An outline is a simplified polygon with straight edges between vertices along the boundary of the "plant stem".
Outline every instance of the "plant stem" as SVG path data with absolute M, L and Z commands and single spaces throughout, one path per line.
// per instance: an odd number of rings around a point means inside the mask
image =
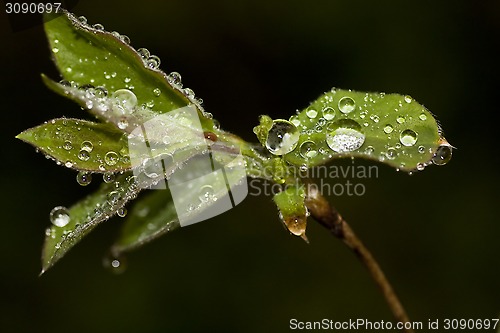
M 336 210 L 319 192 L 316 186 L 309 186 L 306 201 L 306 205 L 313 218 L 330 231 L 333 235 L 341 240 L 355 253 L 358 258 L 366 267 L 375 282 L 381 290 L 386 301 L 396 320 L 403 323 L 410 322 L 406 312 L 381 268 L 370 252 L 356 235 L 348 224 Z M 413 329 L 403 329 L 403 332 L 412 333 Z

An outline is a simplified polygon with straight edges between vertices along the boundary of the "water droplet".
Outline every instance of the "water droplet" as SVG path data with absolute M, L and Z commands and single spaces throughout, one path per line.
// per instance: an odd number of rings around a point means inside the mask
M 118 208 L 117 215 L 120 217 L 125 217 L 127 214 L 127 209 L 124 207 L 123 207 L 119 209 Z
M 86 151 L 88 152 L 92 152 L 93 148 L 93 144 L 89 141 L 83 141 L 81 145 L 81 149 Z
M 380 119 L 378 115 L 371 115 L 370 118 L 373 122 L 378 123 Z
M 405 102 L 407 103 L 411 103 L 412 101 L 412 97 L 408 95 L 407 94 L 404 98 Z
M 120 200 L 121 196 L 120 192 L 116 191 L 111 191 L 107 196 L 107 200 L 110 205 L 114 205 Z
M 452 147 L 448 144 L 443 144 L 439 146 L 432 159 L 433 164 L 438 165 L 444 165 L 448 163 L 451 159 L 452 155 Z
M 103 181 L 106 183 L 110 183 L 114 181 L 115 180 L 115 176 L 114 173 L 110 172 L 107 172 L 103 174 Z
M 107 152 L 104 158 L 106 164 L 110 166 L 112 166 L 116 164 L 119 160 L 119 157 L 117 153 L 113 151 L 108 151 L 110 152 Z
M 300 147 L 300 152 L 301 156 L 308 159 L 317 156 L 318 152 L 316 144 L 312 141 L 306 141 L 302 143 Z
M 272 127 L 268 133 L 266 144 L 267 149 L 274 155 L 283 155 L 288 153 L 292 151 L 296 148 L 299 139 L 300 133 L 296 126 L 292 123 L 286 120 L 278 119 L 273 121 Z
M 368 146 L 367 148 L 366 146 L 365 153 L 368 154 L 373 154 L 374 152 L 374 147 L 372 146 Z
M 65 165 L 67 168 L 71 168 L 73 165 L 74 164 L 70 161 L 66 161 L 65 164 Z
M 63 145 L 63 148 L 66 150 L 71 150 L 73 147 L 71 141 L 65 141 Z
M 114 274 L 121 274 L 125 272 L 126 271 L 127 263 L 125 257 L 121 256 L 115 256 L 109 255 L 103 258 L 103 266 Z
M 335 110 L 331 107 L 325 107 L 322 111 L 322 112 L 324 119 L 328 120 L 328 121 L 333 119 L 335 116 Z
M 388 124 L 384 127 L 384 132 L 387 134 L 389 134 L 393 132 L 393 128 L 392 125 Z
M 297 127 L 298 127 L 302 124 L 301 123 L 297 116 L 291 116 L 290 118 L 290 122 L 296 126 Z
M 101 86 L 98 86 L 94 88 L 94 93 L 97 98 L 103 98 L 107 96 L 108 94 L 108 93 L 107 89 Z
M 418 163 L 416 168 L 417 168 L 418 171 L 421 171 L 425 169 L 425 164 L 423 163 Z
M 180 88 L 182 87 L 181 75 L 179 73 L 175 72 L 171 72 L 167 77 L 167 81 L 171 84 Z
M 147 58 L 146 63 L 147 66 L 152 69 L 158 69 L 160 65 L 161 62 L 159 57 L 155 55 L 151 55 L 151 56 Z
M 76 177 L 76 179 L 78 184 L 82 186 L 86 186 L 90 184 L 92 180 L 92 174 L 84 171 L 79 171 Z
M 424 113 L 423 113 L 419 115 L 419 119 L 423 121 L 425 121 L 427 119 L 427 115 Z
M 59 52 L 59 48 L 55 47 L 53 48 L 52 49 L 53 54 L 54 53 L 58 53 Z
M 131 82 L 131 78 L 127 77 L 125 77 L 124 80 L 125 83 L 127 83 Z
M 112 98 L 114 98 L 117 103 L 116 108 L 112 108 L 119 113 L 132 113 L 134 108 L 137 104 L 137 98 L 135 94 L 131 91 L 127 89 L 119 89 L 112 94 Z
M 58 227 L 63 227 L 67 225 L 70 221 L 70 219 L 69 212 L 67 208 L 62 206 L 57 206 L 52 209 L 49 216 L 52 224 Z
M 205 185 L 201 187 L 200 192 L 199 199 L 203 202 L 205 202 L 210 201 L 214 199 L 214 190 L 212 186 L 210 185 Z
M 149 58 L 150 54 L 149 50 L 145 48 L 139 48 L 138 50 L 137 48 L 137 53 L 144 59 L 145 59 Z
M 388 159 L 393 160 L 397 157 L 398 153 L 395 148 L 389 148 L 386 153 L 387 154 L 385 154 Z
M 355 102 L 351 97 L 345 96 L 340 99 L 338 103 L 338 107 L 341 112 L 345 114 L 347 114 L 355 110 L 356 103 Z
M 125 43 L 126 44 L 130 44 L 130 38 L 126 35 L 120 35 L 119 37 L 121 41 Z
M 365 136 L 362 132 L 362 128 L 356 121 L 348 119 L 342 119 L 328 125 L 328 129 L 329 131 L 326 137 L 327 144 L 333 151 L 341 153 L 354 151 L 360 148 L 363 144 L 365 140 Z
M 100 31 L 104 30 L 104 26 L 101 24 L 97 23 L 93 25 L 92 24 L 92 28 L 96 29 L 97 30 L 102 30 Z
M 154 96 L 159 97 L 161 94 L 161 90 L 158 88 L 154 88 L 153 91 Z
M 417 133 L 410 129 L 405 129 L 400 135 L 400 142 L 405 146 L 413 146 L 417 141 Z
M 396 121 L 400 124 L 403 124 L 405 122 L 405 118 L 401 116 L 399 117 L 398 117 Z
M 419 146 L 418 149 L 419 154 L 420 153 L 424 153 L 426 149 L 425 148 L 424 146 Z
M 78 155 L 78 158 L 83 161 L 88 161 L 90 157 L 90 153 L 87 150 L 81 149 Z
M 117 127 L 122 130 L 126 129 L 128 126 L 129 125 L 126 117 L 121 117 L 117 124 Z
M 310 109 L 306 111 L 306 113 L 307 117 L 312 119 L 316 118 L 316 117 L 318 113 L 317 111 L 313 109 Z
M 87 18 L 84 16 L 79 16 L 78 19 L 80 22 L 80 23 L 85 24 L 87 23 Z

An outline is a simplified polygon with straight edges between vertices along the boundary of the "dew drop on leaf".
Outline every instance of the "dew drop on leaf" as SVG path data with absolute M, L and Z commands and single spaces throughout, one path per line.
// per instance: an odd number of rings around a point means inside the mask
M 355 110 L 356 105 L 355 101 L 351 97 L 345 96 L 340 99 L 338 103 L 338 107 L 341 112 L 345 114 L 347 114 Z
M 119 157 L 117 153 L 113 151 L 108 151 L 110 152 L 107 152 L 104 158 L 106 164 L 110 166 L 112 166 L 116 164 L 118 162 L 119 158 Z
M 78 155 L 78 158 L 83 161 L 88 161 L 90 158 L 90 154 L 87 150 L 81 149 Z
M 335 122 L 331 123 L 327 126 L 328 131 L 326 138 L 327 145 L 334 151 L 340 153 L 347 152 L 351 152 L 356 150 L 360 148 L 363 144 L 365 140 L 365 136 L 362 132 L 361 125 L 353 120 L 347 119 L 343 119 Z
M 115 175 L 111 172 L 107 172 L 103 174 L 103 181 L 106 183 L 110 183 L 114 181 L 115 179 Z
M 310 109 L 306 111 L 306 114 L 308 118 L 312 119 L 316 118 L 316 117 L 318 113 L 317 111 L 313 109 Z
M 332 120 L 335 116 L 335 110 L 331 107 L 325 107 L 322 111 L 322 112 L 324 119 L 328 120 L 328 121 Z
M 414 146 L 417 141 L 417 133 L 410 129 L 405 129 L 400 135 L 400 142 L 405 146 Z
M 438 165 L 444 165 L 448 163 L 451 159 L 452 155 L 452 148 L 449 144 L 444 144 L 439 146 L 437 150 L 432 159 L 433 164 Z
M 86 151 L 90 153 L 91 151 L 92 153 L 93 148 L 93 144 L 89 141 L 83 141 L 81 145 L 81 149 Z
M 389 134 L 393 132 L 393 128 L 392 125 L 388 124 L 384 127 L 384 132 L 387 134 Z
M 57 206 L 52 209 L 50 213 L 50 220 L 52 224 L 58 227 L 63 227 L 67 225 L 70 221 L 70 219 L 69 212 L 67 208 L 62 206 Z
M 76 177 L 76 179 L 78 184 L 82 186 L 86 186 L 90 184 L 92 180 L 92 174 L 88 172 L 83 171 L 79 171 Z
M 306 159 L 315 157 L 316 155 L 317 157 L 318 152 L 316 144 L 312 141 L 306 141 L 302 143 L 300 147 L 300 155 Z
M 71 141 L 65 141 L 63 145 L 63 148 L 66 150 L 71 150 L 73 147 Z
M 283 155 L 288 153 L 294 150 L 298 144 L 300 133 L 296 126 L 292 123 L 286 120 L 281 119 L 273 120 L 273 124 L 270 130 L 269 130 L 266 142 L 266 147 L 272 154 L 277 155 Z

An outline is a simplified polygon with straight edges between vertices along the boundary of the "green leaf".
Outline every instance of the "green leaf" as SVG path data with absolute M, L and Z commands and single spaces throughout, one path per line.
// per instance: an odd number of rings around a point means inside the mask
M 333 89 L 315 101 L 307 108 L 298 114 L 290 117 L 290 121 L 282 120 L 274 120 L 273 125 L 268 131 L 266 146 L 274 155 L 283 155 L 285 160 L 293 165 L 310 167 L 322 164 L 339 157 L 362 157 L 382 162 L 398 169 L 409 171 L 422 169 L 433 162 L 440 165 L 446 163 L 451 155 L 451 147 L 442 136 L 440 128 L 436 120 L 428 110 L 409 96 L 394 94 L 355 92 L 350 90 Z M 270 126 L 262 123 L 254 130 L 257 134 Z
M 108 124 L 96 123 L 83 120 L 62 118 L 60 119 L 54 119 L 36 127 L 24 131 L 16 137 L 34 146 L 42 152 L 59 163 L 76 170 L 80 170 L 96 172 L 115 172 L 129 170 L 131 167 L 130 159 L 128 153 L 127 137 Z
M 172 198 L 169 189 L 165 190 L 160 190 L 149 193 L 134 204 L 127 216 L 119 238 L 113 246 L 111 251 L 114 256 L 118 256 L 123 252 L 129 251 L 141 246 L 162 235 L 177 229 L 180 225 Z
M 307 221 L 307 209 L 305 205 L 305 193 L 304 186 L 294 185 L 286 186 L 285 190 L 274 195 L 273 199 L 277 206 L 280 213 L 280 217 L 286 228 L 293 234 L 302 238 L 307 241 L 306 234 L 305 236 Z
M 125 42 L 129 39 L 115 32 L 111 33 L 103 30 L 94 28 L 83 22 L 68 12 L 64 12 L 62 15 L 46 14 L 45 29 L 55 63 L 64 79 L 70 82 L 70 86 L 77 87 L 83 90 L 94 87 L 99 87 L 99 93 L 107 92 L 107 96 L 92 96 L 95 91 L 77 96 L 73 94 L 67 94 L 70 98 L 78 100 L 82 105 L 82 98 L 90 112 L 117 125 L 120 117 L 137 111 L 142 112 L 165 113 L 192 104 L 196 105 L 204 129 L 210 130 L 215 126 L 210 115 L 205 113 L 199 102 L 194 96 L 192 90 L 183 88 L 179 77 L 175 74 L 168 76 L 158 68 L 160 58 L 150 55 L 148 50 L 141 49 L 142 56 L 132 47 Z M 119 103 L 120 97 L 114 95 L 119 91 L 123 93 L 124 89 L 136 96 L 132 103 Z M 110 110 L 101 109 L 103 102 L 115 99 L 115 107 Z
M 67 253 L 70 249 L 99 224 L 107 220 L 112 216 L 130 200 L 134 199 L 141 190 L 137 185 L 134 177 L 127 173 L 117 177 L 115 182 L 109 183 L 103 183 L 97 192 L 88 196 L 68 209 L 69 222 L 62 227 L 54 225 L 46 230 L 46 236 L 42 254 L 42 273 L 52 266 Z

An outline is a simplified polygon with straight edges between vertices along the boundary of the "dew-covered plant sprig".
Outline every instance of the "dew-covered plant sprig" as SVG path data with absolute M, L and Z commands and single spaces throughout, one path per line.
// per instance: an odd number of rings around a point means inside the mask
M 181 226 L 183 221 L 194 221 L 204 212 L 214 207 L 227 193 L 227 189 L 211 185 L 185 189 L 179 192 L 178 185 L 169 183 L 164 190 L 148 191 L 185 172 L 200 167 L 200 157 L 211 155 L 213 166 L 223 166 L 225 183 L 237 186 L 244 182 L 236 170 L 243 168 L 245 177 L 260 178 L 280 185 L 283 190 L 274 196 L 280 218 L 290 233 L 306 240 L 307 219 L 311 217 L 329 230 L 351 248 L 364 264 L 382 291 L 397 320 L 408 323 L 408 317 L 379 266 L 342 217 L 315 187 L 308 186 L 312 180 L 304 176 L 310 168 L 341 158 L 363 158 L 386 164 L 398 170 L 409 172 L 421 171 L 431 164 L 444 165 L 451 159 L 452 150 L 433 115 L 411 97 L 397 94 L 370 93 L 332 88 L 303 110 L 287 119 L 273 119 L 267 115 L 260 116 L 260 122 L 253 130 L 260 143 L 253 144 L 221 129 L 218 122 L 202 108 L 202 102 L 191 89 L 184 87 L 180 75 L 175 72 L 166 73 L 160 70 L 160 59 L 144 48 L 133 49 L 127 36 L 105 30 L 101 24 L 90 25 L 85 18 L 65 12 L 61 15 L 46 15 L 45 29 L 54 61 L 62 77 L 58 83 L 42 74 L 42 80 L 53 91 L 74 101 L 95 117 L 95 121 L 66 118 L 53 119 L 19 134 L 17 138 L 31 144 L 59 165 L 75 170 L 77 182 L 84 187 L 99 177 L 103 180 L 99 190 L 68 208 L 57 205 L 50 213 L 51 226 L 47 230 L 42 256 L 42 274 L 97 225 L 115 215 L 125 218 L 121 234 L 112 247 L 110 265 L 119 269 L 121 255 Z M 199 198 L 180 209 L 181 201 L 175 201 L 175 193 L 185 193 L 185 198 Z M 141 144 L 148 148 L 144 155 L 134 153 Z M 196 116 L 195 122 L 184 116 L 190 112 Z M 138 134 L 137 129 L 147 130 L 147 137 Z M 231 197 L 233 205 L 241 199 Z M 163 170 L 157 173 L 159 162 Z M 156 125 L 150 126 L 153 119 Z

